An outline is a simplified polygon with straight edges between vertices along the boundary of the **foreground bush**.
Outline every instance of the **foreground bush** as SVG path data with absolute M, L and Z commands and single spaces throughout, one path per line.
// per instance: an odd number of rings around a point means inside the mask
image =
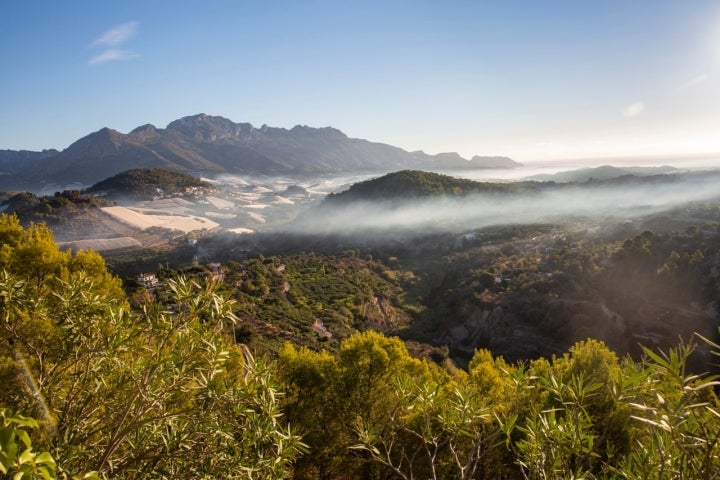
M 95 254 L 59 252 L 45 228 L 32 226 L 25 232 L 11 216 L 0 219 L 0 235 L 15 240 L 3 244 L 0 259 L 0 371 L 0 405 L 37 417 L 41 428 L 36 430 L 35 445 L 48 451 L 65 472 L 96 471 L 98 475 L 116 478 L 283 478 L 289 475 L 292 462 L 303 446 L 281 421 L 280 395 L 269 367 L 233 343 L 230 333 L 236 320 L 232 302 L 217 294 L 214 285 L 181 280 L 170 282 L 168 304 L 147 303 L 140 312 L 131 312 L 115 280 L 108 275 L 101 258 Z

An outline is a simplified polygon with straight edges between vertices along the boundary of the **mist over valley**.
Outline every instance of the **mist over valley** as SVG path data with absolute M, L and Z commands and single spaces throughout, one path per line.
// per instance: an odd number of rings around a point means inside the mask
M 695 331 L 712 338 L 718 323 L 716 304 L 707 284 L 716 280 L 720 213 L 719 170 L 662 166 L 585 167 L 572 170 L 553 164 L 541 166 L 455 171 L 456 176 L 417 170 L 291 176 L 220 174 L 197 178 L 160 169 L 128 170 L 80 192 L 65 191 L 46 198 L 28 194 L 10 195 L 0 208 L 27 221 L 47 221 L 62 248 L 100 250 L 114 270 L 126 279 L 159 265 L 178 269 L 249 261 L 260 256 L 291 266 L 299 256 L 317 253 L 329 268 L 339 258 L 360 255 L 374 258 L 372 272 L 400 289 L 392 294 L 370 295 L 363 314 L 341 322 L 330 305 L 319 318 L 322 329 L 312 322 L 287 338 L 329 338 L 336 342 L 363 323 L 431 348 L 447 348 L 446 355 L 461 366 L 479 347 L 514 360 L 557 354 L 584 336 L 602 339 L 618 352 L 638 354 L 640 344 L 672 346 L 679 335 L 690 339 Z M 702 255 L 693 268 L 699 278 L 669 286 L 659 271 L 687 268 L 674 261 L 672 246 L 679 241 L 694 245 L 685 255 Z M 644 245 L 657 242 L 652 263 L 632 268 L 620 253 L 637 242 Z M 271 316 L 268 323 L 252 323 L 246 340 L 252 344 L 268 338 L 264 328 L 280 320 Z M 276 279 L 285 290 L 293 291 L 294 281 Z

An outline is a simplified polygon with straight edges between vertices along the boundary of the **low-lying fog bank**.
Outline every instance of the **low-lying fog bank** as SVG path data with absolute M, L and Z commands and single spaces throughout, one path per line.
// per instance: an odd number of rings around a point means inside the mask
M 380 233 L 386 231 L 427 232 L 454 231 L 506 224 L 522 224 L 552 221 L 569 217 L 580 217 L 622 221 L 638 217 L 655 214 L 693 203 L 720 199 L 717 183 L 720 177 L 717 173 L 705 175 L 682 176 L 657 183 L 623 183 L 612 186 L 590 184 L 544 188 L 533 194 L 477 195 L 459 198 L 437 198 L 382 202 L 369 200 L 335 204 L 326 203 L 301 212 L 294 222 L 274 228 L 279 232 L 306 234 L 352 235 L 371 232 Z
M 98 240 L 117 238 L 139 238 L 143 245 L 158 243 L 161 239 L 144 235 L 149 229 L 164 229 L 169 234 L 159 233 L 163 238 L 198 232 L 224 231 L 248 234 L 256 233 L 376 237 L 380 239 L 421 235 L 428 233 L 459 233 L 494 225 L 573 221 L 578 218 L 613 222 L 631 220 L 669 210 L 691 203 L 717 199 L 720 169 L 703 173 L 679 169 L 683 164 L 676 167 L 635 166 L 638 176 L 652 175 L 644 180 L 634 176 L 608 182 L 582 181 L 576 184 L 563 184 L 560 180 L 532 184 L 527 188 L 509 188 L 507 193 L 490 195 L 486 194 L 457 198 L 416 198 L 403 201 L 380 202 L 371 198 L 362 198 L 358 201 L 328 202 L 323 199 L 329 194 L 342 192 L 360 182 L 382 176 L 388 172 L 346 174 L 295 178 L 284 176 L 238 176 L 224 175 L 209 179 L 216 188 L 190 195 L 163 195 L 151 200 L 118 199 L 119 205 L 105 208 L 82 227 L 60 224 L 52 226 L 59 241 Z M 447 172 L 456 177 L 489 182 L 503 176 L 501 184 L 559 170 L 571 176 L 588 176 L 600 181 L 599 174 L 610 175 L 623 172 L 615 167 L 602 167 L 567 172 L 568 164 L 526 165 L 512 169 L 490 169 Z M 111 251 L 112 244 L 104 242 L 101 247 Z M 659 176 L 658 171 L 675 172 Z M 519 193 L 527 189 L 534 193 Z

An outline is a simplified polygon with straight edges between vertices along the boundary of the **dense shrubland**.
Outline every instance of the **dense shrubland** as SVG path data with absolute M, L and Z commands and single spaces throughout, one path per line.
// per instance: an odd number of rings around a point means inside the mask
M 93 252 L 59 252 L 47 227 L 33 225 L 24 231 L 14 216 L 0 216 L 0 234 L 3 244 L 0 254 L 0 313 L 3 333 L 0 348 L 0 406 L 37 418 L 42 428 L 35 429 L 34 447 L 51 453 L 62 476 L 90 471 L 107 478 L 283 478 L 303 444 L 280 420 L 280 395 L 273 375 L 264 362 L 243 351 L 228 334 L 236 323 L 232 302 L 215 293 L 215 285 L 178 280 L 170 283 L 166 304 L 149 302 L 132 312 L 117 280 L 107 273 L 102 258 Z M 6 462 L 4 469 L 20 468 L 21 456 Z
M 258 299 L 284 289 L 284 281 L 301 284 L 301 272 L 327 281 L 297 286 L 296 296 L 311 300 L 310 288 L 318 288 L 328 303 L 315 311 L 319 315 L 344 305 L 352 315 L 359 282 L 339 283 L 310 255 L 292 267 L 278 260 L 258 258 L 246 268 L 230 267 L 223 285 L 193 277 L 168 278 L 159 298 L 128 301 L 117 279 L 107 273 L 102 257 L 92 252 L 60 252 L 46 226 L 21 227 L 14 217 L 0 216 L 0 236 L 0 473 L 16 478 L 228 478 L 370 479 L 481 478 L 549 479 L 553 478 L 708 479 L 720 476 L 720 407 L 713 377 L 687 373 L 687 359 L 694 346 L 685 343 L 664 351 L 644 350 L 641 361 L 619 357 L 598 340 L 577 341 L 564 355 L 511 364 L 485 350 L 477 350 L 465 370 L 412 357 L 401 340 L 372 331 L 351 334 L 328 350 L 286 342 L 274 359 L 262 358 L 235 342 L 249 309 L 262 310 Z M 373 261 L 356 259 L 341 267 L 347 278 L 362 278 Z M 389 281 L 370 285 L 372 291 L 394 288 Z
M 316 349 L 337 350 L 341 340 L 356 332 L 372 329 L 388 333 L 397 331 L 408 324 L 409 318 L 406 307 L 401 300 L 402 291 L 397 280 L 386 275 L 387 269 L 383 264 L 350 251 L 336 256 L 301 254 L 251 258 L 241 262 L 229 261 L 223 265 L 223 284 L 219 287 L 236 301 L 235 314 L 241 319 L 235 332 L 237 340 L 250 346 L 255 352 L 277 352 L 286 341 Z M 178 270 L 161 269 L 161 278 L 171 278 L 180 275 L 199 280 L 213 277 L 212 270 L 206 265 L 197 265 Z M 161 290 L 155 295 L 162 297 L 165 291 Z
M 677 232 L 659 233 L 631 231 L 621 237 L 590 235 L 583 231 L 569 233 L 554 226 L 540 225 L 515 228 L 508 227 L 478 232 L 476 238 L 445 252 L 415 256 L 401 251 L 395 269 L 402 272 L 410 271 L 418 281 L 401 281 L 400 285 L 406 292 L 405 303 L 419 302 L 424 309 L 410 323 L 403 335 L 420 341 L 431 342 L 446 337 L 448 330 L 461 327 L 482 332 L 467 340 L 471 346 L 489 349 L 514 360 L 561 353 L 577 341 L 590 337 L 602 339 L 620 354 L 631 353 L 637 361 L 643 355 L 638 343 L 666 350 L 677 342 L 679 335 L 688 341 L 696 331 L 717 341 L 717 298 L 720 263 L 720 234 L 716 223 Z M 477 319 L 498 312 L 506 331 L 479 328 Z M 450 354 L 457 362 L 470 360 L 459 341 L 451 345 Z M 523 330 L 523 337 L 533 339 L 524 343 L 515 341 L 513 330 Z

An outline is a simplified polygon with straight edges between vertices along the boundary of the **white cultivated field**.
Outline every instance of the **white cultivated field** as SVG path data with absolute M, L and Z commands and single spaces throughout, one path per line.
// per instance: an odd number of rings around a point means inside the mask
M 247 212 L 248 216 L 253 220 L 258 223 L 266 223 L 266 219 L 263 216 L 253 212 Z
M 111 207 L 104 207 L 102 210 L 118 220 L 129 225 L 142 230 L 152 227 L 159 227 L 174 230 L 178 230 L 187 233 L 193 231 L 206 229 L 210 230 L 219 226 L 216 222 L 204 217 L 177 215 L 146 215 L 131 209 L 119 206 L 113 206 Z
M 68 247 L 75 249 L 89 250 L 90 249 L 98 252 L 121 249 L 138 248 L 142 247 L 141 242 L 136 239 L 129 237 L 120 237 L 116 238 L 104 238 L 77 240 L 68 242 L 58 242 L 58 246 L 62 249 Z
M 156 210 L 174 214 L 189 214 L 195 206 L 195 204 L 184 199 L 180 198 L 172 198 L 170 199 L 158 199 L 141 203 L 137 206 L 145 208 L 149 210 Z
M 235 203 L 227 200 L 212 196 L 206 196 L 205 199 L 216 208 L 221 209 L 230 209 L 235 207 Z
M 227 219 L 232 219 L 237 217 L 237 215 L 235 214 L 230 213 L 210 212 L 206 212 L 205 215 L 210 218 Z
M 274 196 L 270 203 L 281 205 L 294 205 L 295 202 L 287 198 L 277 195 L 275 196 Z
M 241 234 L 250 234 L 255 232 L 251 229 L 246 228 L 242 228 L 238 227 L 240 228 L 235 228 L 227 230 L 230 232 Z

